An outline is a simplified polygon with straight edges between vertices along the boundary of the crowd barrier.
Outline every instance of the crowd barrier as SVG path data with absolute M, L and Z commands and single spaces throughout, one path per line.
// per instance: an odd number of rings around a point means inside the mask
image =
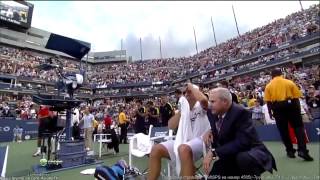
M 257 125 L 256 129 L 261 140 L 264 141 L 281 141 L 281 138 L 278 130 L 276 124 L 268 124 L 270 125 L 258 126 Z M 304 124 L 305 129 L 310 142 L 319 142 L 320 140 L 320 129 L 319 131 L 320 123 L 320 119 L 317 119 L 312 122 Z
M 17 120 L 14 118 L 7 118 L 5 119 L 0 119 L 0 142 L 6 142 L 13 141 L 14 136 L 13 134 L 13 130 L 17 125 L 23 128 L 23 139 L 33 139 L 37 138 L 38 130 L 38 122 L 36 119 L 26 120 Z M 270 125 L 257 126 L 256 129 L 258 133 L 261 140 L 264 141 L 281 141 L 281 139 L 276 125 L 274 124 L 268 124 Z M 317 119 L 312 122 L 309 123 L 305 123 L 305 128 L 310 142 L 319 142 L 320 140 L 320 119 Z

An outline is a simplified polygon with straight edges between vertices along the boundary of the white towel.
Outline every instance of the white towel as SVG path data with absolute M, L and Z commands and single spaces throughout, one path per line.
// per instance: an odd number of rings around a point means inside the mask
M 139 134 L 135 134 L 135 136 L 137 139 L 137 149 L 145 153 L 145 154 L 149 154 L 151 151 L 152 145 L 150 139 L 150 137 L 149 136 L 144 134 L 145 133 L 137 133 Z
M 176 163 L 176 174 L 179 175 L 180 173 L 181 167 L 180 160 L 178 152 L 178 148 L 181 144 L 185 143 L 192 138 L 192 131 L 190 117 L 190 108 L 189 104 L 187 100 L 183 95 L 182 98 L 181 96 L 178 103 L 179 105 L 179 110 L 181 113 L 180 121 L 179 122 L 178 129 L 175 140 L 174 145 L 175 161 L 176 159 L 175 165 Z
M 88 175 L 93 175 L 94 174 L 96 169 L 92 168 L 88 169 L 86 169 L 80 172 L 81 174 Z

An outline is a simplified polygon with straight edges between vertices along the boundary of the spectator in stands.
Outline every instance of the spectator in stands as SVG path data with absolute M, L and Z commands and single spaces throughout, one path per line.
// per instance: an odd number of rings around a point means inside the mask
M 222 82 L 217 84 L 217 87 L 221 87 L 229 89 L 229 83 L 226 81 L 222 81 Z M 239 102 L 237 97 L 236 94 L 230 91 L 230 92 L 232 96 L 232 100 L 233 102 L 238 104 Z
M 302 119 L 304 123 L 308 123 L 311 122 L 312 118 L 312 117 L 307 104 L 306 104 L 304 96 L 303 96 L 299 99 L 300 103 L 300 106 Z
M 252 108 L 256 105 L 257 99 L 256 100 L 252 94 L 250 94 L 249 97 L 248 103 L 247 107 L 250 108 Z
M 36 106 L 35 108 L 36 105 L 35 104 L 31 104 L 30 107 L 30 116 L 32 119 L 36 119 L 37 117 Z
M 264 116 L 263 112 L 262 107 L 259 102 L 260 101 L 254 100 L 254 105 L 255 106 L 251 107 L 252 111 L 252 119 L 255 126 L 265 125 L 263 124 L 265 124 L 264 120 Z
M 306 102 L 310 110 L 312 118 L 315 119 L 320 118 L 320 91 L 315 89 L 316 88 L 312 85 L 310 85 L 308 89 L 308 90 L 306 98 Z

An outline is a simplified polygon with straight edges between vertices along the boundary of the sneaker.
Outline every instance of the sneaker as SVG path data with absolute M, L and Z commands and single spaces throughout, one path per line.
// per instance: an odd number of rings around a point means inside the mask
M 295 158 L 296 156 L 295 157 L 295 152 L 291 151 L 289 152 L 287 152 L 287 156 L 290 158 Z
M 308 152 L 298 152 L 298 156 L 302 158 L 306 161 L 313 161 L 313 159 L 309 154 Z
M 33 156 L 34 157 L 42 155 L 40 154 L 42 153 L 38 151 L 34 153 Z

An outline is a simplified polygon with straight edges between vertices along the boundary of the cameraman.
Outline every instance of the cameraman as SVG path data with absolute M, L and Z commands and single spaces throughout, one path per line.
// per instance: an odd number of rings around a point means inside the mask
M 38 118 L 38 134 L 37 147 L 37 151 L 32 155 L 35 157 L 40 155 L 41 153 L 41 142 L 43 139 L 44 138 L 43 133 L 45 133 L 50 127 L 49 128 L 50 121 L 54 118 L 55 114 L 51 111 L 49 110 L 49 106 L 40 105 L 37 118 Z

